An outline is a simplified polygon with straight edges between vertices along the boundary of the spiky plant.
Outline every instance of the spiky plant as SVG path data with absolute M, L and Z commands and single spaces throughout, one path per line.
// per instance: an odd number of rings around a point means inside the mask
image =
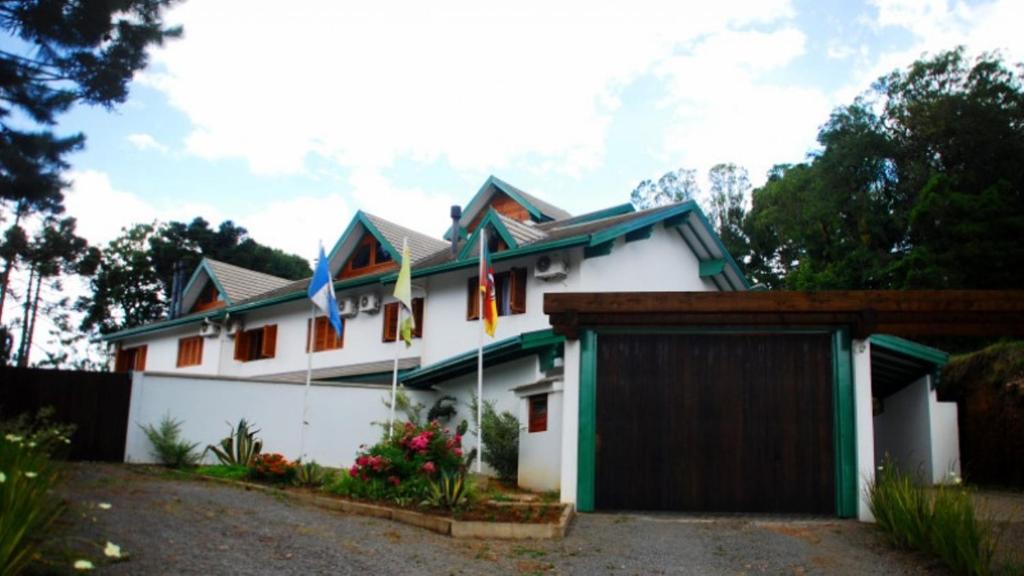
M 261 430 L 253 429 L 252 425 L 242 418 L 228 436 L 221 440 L 219 445 L 208 445 L 206 450 L 212 452 L 222 464 L 234 466 L 251 466 L 262 450 L 262 441 L 254 436 Z M 230 423 L 228 423 L 229 429 L 231 429 Z

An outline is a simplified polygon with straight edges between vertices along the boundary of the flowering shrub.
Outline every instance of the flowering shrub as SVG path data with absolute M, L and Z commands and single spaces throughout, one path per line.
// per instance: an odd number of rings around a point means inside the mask
M 260 455 L 255 459 L 251 469 L 253 477 L 259 480 L 275 482 L 291 482 L 294 478 L 296 474 L 296 464 L 287 460 L 281 453 L 265 453 Z
M 462 474 L 466 467 L 466 460 L 463 456 L 461 433 L 444 428 L 435 420 L 423 427 L 410 422 L 396 427 L 392 436 L 371 447 L 362 449 L 348 472 L 348 478 L 338 487 L 338 491 L 355 497 L 379 500 L 413 501 L 418 502 L 429 499 L 431 493 L 430 485 L 441 473 Z

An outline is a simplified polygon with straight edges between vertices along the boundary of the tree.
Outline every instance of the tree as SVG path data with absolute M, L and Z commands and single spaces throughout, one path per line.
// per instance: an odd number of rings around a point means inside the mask
M 700 191 L 695 176 L 695 170 L 681 168 L 666 173 L 656 182 L 649 180 L 644 180 L 631 192 L 631 202 L 639 209 L 647 209 L 679 202 L 691 200 L 697 197 Z
M 225 220 L 215 231 L 203 218 L 195 218 L 191 223 L 173 222 L 165 224 L 140 224 L 129 229 L 103 249 L 98 270 L 91 282 L 91 295 L 80 299 L 75 306 L 85 314 L 81 326 L 83 330 L 103 335 L 158 320 L 166 316 L 173 288 L 173 270 L 176 262 L 183 262 L 187 271 L 195 270 L 204 256 L 253 270 L 293 280 L 309 277 L 312 272 L 306 259 L 259 244 L 248 237 L 246 229 Z
M 751 187 L 746 169 L 731 163 L 714 165 L 709 172 L 710 193 L 708 215 L 725 247 L 741 266 L 746 260 L 749 244 L 742 225 L 746 214 L 745 201 Z
M 896 71 L 878 80 L 866 94 L 834 112 L 817 136 L 823 149 L 804 164 L 780 168 L 753 195 L 751 212 L 743 223 L 753 247 L 752 268 L 775 285 L 798 289 L 1018 288 L 1024 283 L 1024 246 L 1017 240 L 1024 235 L 1024 93 L 1021 72 L 1008 67 L 996 56 L 984 54 L 971 63 L 959 48 L 913 64 L 905 71 Z
M 86 2 L 66 0 L 5 0 L 0 3 L 0 28 L 8 38 L 0 52 L 0 224 L 10 219 L 0 244 L 3 267 L 0 273 L 0 321 L 10 286 L 11 274 L 28 247 L 22 223 L 29 214 L 58 215 L 63 211 L 63 189 L 67 186 L 60 174 L 68 167 L 64 157 L 83 146 L 84 136 L 80 134 L 58 136 L 51 131 L 60 115 L 77 103 L 111 107 L 126 100 L 130 78 L 147 64 L 147 48 L 179 35 L 182 29 L 163 25 L 163 12 L 176 0 L 127 0 Z

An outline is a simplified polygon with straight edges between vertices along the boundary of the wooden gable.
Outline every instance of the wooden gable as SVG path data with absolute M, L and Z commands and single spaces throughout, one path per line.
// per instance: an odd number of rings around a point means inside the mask
M 336 276 L 338 280 L 356 277 L 398 269 L 399 264 L 395 262 L 388 251 L 373 234 L 366 231 Z
M 504 216 L 521 222 L 530 220 L 531 216 L 527 208 L 505 193 L 500 191 L 495 191 L 491 197 L 487 205 L 481 208 L 466 229 L 470 235 L 474 232 L 488 212 L 488 208 L 492 209 L 496 212 Z
M 192 313 L 213 309 L 220 308 L 225 306 L 225 302 L 220 292 L 214 282 L 208 279 L 207 283 L 193 305 L 189 312 Z

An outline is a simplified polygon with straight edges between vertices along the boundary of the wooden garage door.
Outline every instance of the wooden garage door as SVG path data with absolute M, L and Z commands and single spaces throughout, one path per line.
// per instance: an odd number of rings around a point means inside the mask
M 827 334 L 601 335 L 598 340 L 597 393 L 597 452 L 595 482 L 595 507 L 600 510 L 658 510 L 835 514 L 835 479 L 833 433 L 831 340 Z

